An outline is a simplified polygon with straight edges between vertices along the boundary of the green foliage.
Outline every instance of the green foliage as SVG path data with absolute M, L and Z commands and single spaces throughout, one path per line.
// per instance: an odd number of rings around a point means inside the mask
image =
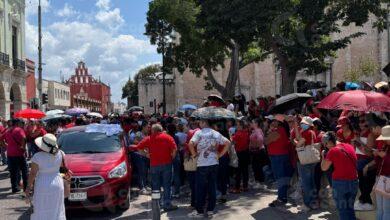
M 346 80 L 353 82 L 360 82 L 362 79 L 362 77 L 371 77 L 378 73 L 380 69 L 378 64 L 373 60 L 369 58 L 362 58 L 359 60 L 359 64 L 357 67 L 349 69 L 349 70 L 345 72 L 344 76 Z
M 130 98 L 133 104 L 138 104 L 138 86 L 139 80 L 147 79 L 151 77 L 156 73 L 161 71 L 161 65 L 159 64 L 153 64 L 139 70 L 137 74 L 134 77 L 134 79 L 129 78 L 129 79 L 126 83 L 122 88 L 122 99 L 126 98 Z

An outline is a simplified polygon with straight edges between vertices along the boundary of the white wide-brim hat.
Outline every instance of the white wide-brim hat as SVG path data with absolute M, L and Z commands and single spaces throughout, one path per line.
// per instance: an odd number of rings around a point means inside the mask
M 45 152 L 53 154 L 56 154 L 58 151 L 57 139 L 55 135 L 49 133 L 49 134 L 44 135 L 43 137 L 39 137 L 35 139 L 35 143 L 39 148 Z
M 382 128 L 382 130 L 381 134 L 377 139 L 377 140 L 381 140 L 385 141 L 390 140 L 390 126 L 386 126 Z

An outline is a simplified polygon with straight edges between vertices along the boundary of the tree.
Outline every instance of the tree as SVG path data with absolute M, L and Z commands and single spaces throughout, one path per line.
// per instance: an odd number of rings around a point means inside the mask
M 272 52 L 276 60 L 282 76 L 282 94 L 294 92 L 294 82 L 298 72 L 302 71 L 308 74 L 320 74 L 329 68 L 326 58 L 335 56 L 337 50 L 344 48 L 350 44 L 351 40 L 364 34 L 360 32 L 336 39 L 331 38 L 332 34 L 341 32 L 341 27 L 350 25 L 363 26 L 369 19 L 369 15 L 377 17 L 374 27 L 383 30 L 386 26 L 387 11 L 381 4 L 389 1 L 375 0 L 371 1 L 329 0 L 274 0 L 270 1 L 262 0 L 207 0 L 202 3 L 203 19 L 208 24 L 204 25 L 207 38 L 216 38 L 224 42 L 234 41 L 239 42 L 243 45 L 251 45 L 247 42 L 254 41 L 264 56 Z
M 128 98 L 131 102 L 134 105 L 138 105 L 139 102 L 138 97 L 138 86 L 139 80 L 143 80 L 152 77 L 154 77 L 154 74 L 161 71 L 161 65 L 159 64 L 153 64 L 139 70 L 135 76 L 134 75 L 134 80 L 130 78 L 129 79 L 126 84 L 122 88 L 122 99 Z
M 166 43 L 166 38 L 177 43 L 173 45 L 172 52 L 172 60 L 170 60 L 171 67 L 175 67 L 182 73 L 188 68 L 199 77 L 204 70 L 207 72 L 205 78 L 207 83 L 206 87 L 212 87 L 221 93 L 222 97 L 233 97 L 235 92 L 239 71 L 252 61 L 260 60 L 262 56 L 261 52 L 252 41 L 238 34 L 229 38 L 215 37 L 206 30 L 211 26 L 216 29 L 221 24 L 209 23 L 208 19 L 214 15 L 207 10 L 213 5 L 208 5 L 207 1 L 183 0 L 155 0 L 150 3 L 147 16 L 146 33 L 150 38 L 151 43 L 158 45 L 157 49 L 159 53 L 164 53 L 163 47 Z M 227 58 L 231 58 L 229 73 L 225 85 L 223 85 L 216 80 L 213 72 L 220 66 L 224 67 L 224 62 Z M 233 25 L 234 21 L 225 23 L 226 26 Z M 234 12 L 233 4 L 229 9 Z M 239 28 L 239 23 L 234 25 Z M 179 39 L 175 38 L 179 35 Z

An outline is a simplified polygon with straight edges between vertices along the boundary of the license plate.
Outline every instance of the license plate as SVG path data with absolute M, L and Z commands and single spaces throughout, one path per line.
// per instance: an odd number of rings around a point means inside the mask
M 75 193 L 70 193 L 68 200 L 71 201 L 85 201 L 87 198 L 87 193 L 85 192 L 79 192 Z

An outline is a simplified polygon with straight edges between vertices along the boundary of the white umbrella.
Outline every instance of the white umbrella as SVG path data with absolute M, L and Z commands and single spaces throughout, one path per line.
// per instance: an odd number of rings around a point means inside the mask
M 94 112 L 90 112 L 92 113 L 88 113 L 87 116 L 99 118 L 103 118 L 103 117 L 100 113 Z
M 55 110 L 51 110 L 46 112 L 47 117 L 48 116 L 53 115 L 58 115 L 66 113 L 62 110 L 57 109 Z

